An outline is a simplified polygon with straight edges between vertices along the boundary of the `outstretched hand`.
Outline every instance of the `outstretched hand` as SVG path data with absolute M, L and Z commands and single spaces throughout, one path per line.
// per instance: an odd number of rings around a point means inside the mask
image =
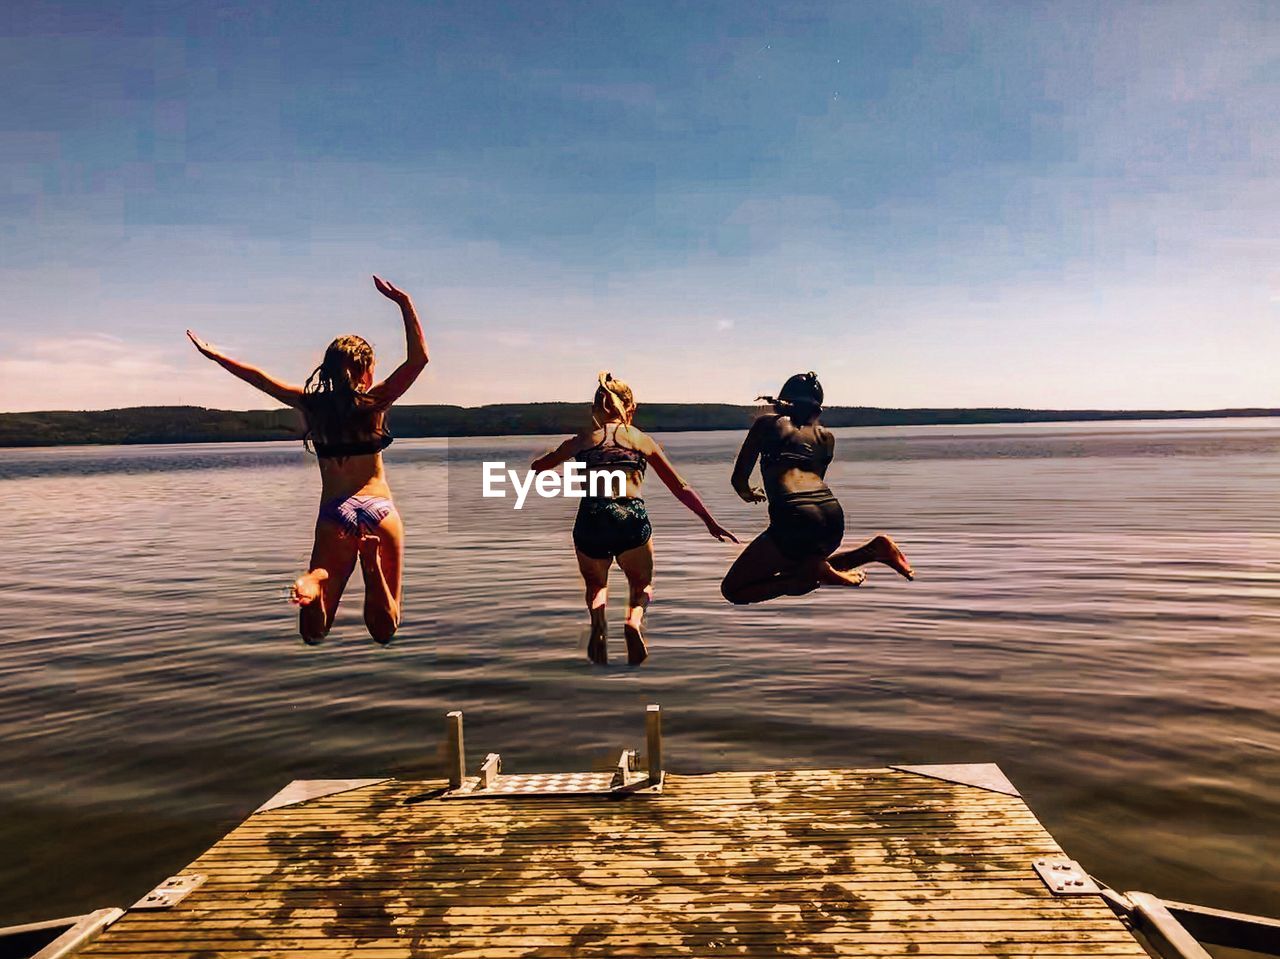
M 402 305 L 410 301 L 409 294 L 380 277 L 374 274 L 373 279 L 375 286 L 380 293 L 398 304 Z
M 186 335 L 200 353 L 206 357 L 212 359 L 216 359 L 218 355 L 210 346 L 196 335 L 192 330 L 188 329 Z
M 737 544 L 741 541 L 730 531 L 721 526 L 717 523 L 713 521 L 707 524 L 708 531 L 713 537 L 722 542 L 731 542 Z

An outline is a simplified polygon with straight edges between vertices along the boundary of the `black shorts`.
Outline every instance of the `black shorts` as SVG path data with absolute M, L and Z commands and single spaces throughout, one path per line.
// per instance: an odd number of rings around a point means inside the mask
M 790 559 L 798 561 L 831 555 L 839 546 L 843 538 L 845 521 L 842 507 L 830 489 L 824 487 L 820 489 L 774 495 L 769 498 L 770 524 L 766 531 L 780 551 Z
M 650 539 L 652 532 L 644 502 L 641 498 L 627 497 L 609 499 L 588 497 L 583 499 L 579 507 L 573 530 L 574 545 L 580 551 L 593 559 L 612 559 L 620 553 L 642 546 Z

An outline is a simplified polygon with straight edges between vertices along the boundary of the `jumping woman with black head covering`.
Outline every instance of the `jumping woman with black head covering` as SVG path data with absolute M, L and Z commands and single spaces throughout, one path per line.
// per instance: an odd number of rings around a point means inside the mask
M 654 558 L 650 523 L 640 491 L 647 463 L 678 500 L 705 523 L 709 533 L 720 541 L 739 541 L 716 521 L 695 491 L 677 473 L 659 444 L 631 423 L 636 407 L 631 388 L 607 372 L 600 372 L 593 401 L 591 426 L 532 462 L 533 471 L 551 470 L 573 458 L 584 462 L 590 491 L 592 474 L 620 471 L 626 475 L 625 496 L 589 495 L 581 501 L 573 531 L 576 558 L 586 587 L 585 598 L 592 625 L 587 653 L 591 663 L 607 664 L 607 584 L 611 565 L 615 558 L 629 582 L 629 595 L 624 629 L 629 663 L 636 666 L 647 658 L 648 651 L 642 630 L 644 613 L 652 597 Z
M 400 307 L 406 335 L 407 359 L 382 382 L 374 383 L 374 353 L 368 342 L 356 335 L 339 336 L 327 347 L 322 363 L 301 387 L 290 385 L 219 353 L 188 330 L 187 335 L 199 351 L 242 380 L 274 398 L 303 412 L 308 430 L 304 441 L 317 457 L 323 486 L 310 567 L 291 587 L 292 600 L 300 607 L 299 632 L 308 645 L 318 643 L 328 634 L 348 579 L 359 559 L 365 584 L 364 620 L 372 638 L 384 645 L 390 642 L 400 623 L 404 531 L 386 480 L 381 453 L 393 440 L 384 423 L 388 409 L 413 383 L 429 361 L 421 325 L 410 296 L 375 275 L 375 287 Z
M 824 480 L 834 452 L 834 436 L 819 423 L 824 394 L 816 375 L 811 372 L 790 377 L 777 397 L 759 397 L 772 405 L 775 413 L 757 418 L 738 453 L 731 482 L 738 495 L 749 504 L 768 500 L 770 525 L 739 556 L 722 581 L 722 595 L 734 604 L 758 603 L 786 595 L 803 595 L 823 585 L 859 586 L 866 575 L 855 568 L 873 562 L 882 562 L 910 581 L 915 574 L 899 547 L 888 537 L 880 534 L 858 548 L 837 552 L 845 532 L 842 507 Z M 758 458 L 764 490 L 751 486 L 751 475 Z

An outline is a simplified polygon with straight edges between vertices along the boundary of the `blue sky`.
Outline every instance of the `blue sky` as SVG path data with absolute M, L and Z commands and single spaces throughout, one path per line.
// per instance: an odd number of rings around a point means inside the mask
M 648 401 L 748 401 L 797 370 L 817 369 L 832 403 L 899 406 L 1169 407 L 1280 406 L 1280 188 L 1279 184 L 1280 8 L 1268 3 L 430 3 L 9 3 L 0 16 L 0 409 L 92 408 L 153 403 L 253 408 L 271 404 L 194 354 L 182 336 L 187 326 L 239 357 L 301 382 L 333 335 L 354 330 L 372 339 L 384 365 L 402 355 L 398 316 L 367 278 L 376 271 L 413 292 L 426 319 L 433 363 L 407 401 L 464 403 L 589 398 L 597 369 L 611 368 Z

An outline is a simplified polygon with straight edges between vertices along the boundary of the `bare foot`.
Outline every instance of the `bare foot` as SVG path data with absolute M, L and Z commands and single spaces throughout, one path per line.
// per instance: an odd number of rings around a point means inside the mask
M 297 579 L 290 588 L 290 600 L 293 604 L 305 607 L 317 601 L 321 597 L 322 585 L 329 575 L 327 569 L 318 568 L 309 571 Z
M 311 646 L 319 645 L 327 634 L 328 626 L 323 589 L 323 584 L 329 577 L 328 571 L 323 568 L 310 569 L 290 586 L 290 600 L 300 607 L 299 622 L 299 631 L 305 643 Z
M 594 664 L 603 666 L 608 664 L 608 653 L 607 644 L 608 634 L 607 611 L 605 606 L 600 606 L 591 610 L 591 631 L 587 649 L 588 660 Z
M 876 551 L 877 560 L 893 569 L 909 581 L 914 580 L 915 573 L 904 554 L 893 540 L 882 534 L 875 537 L 873 541 Z
M 649 652 L 640 626 L 634 626 L 628 623 L 623 626 L 628 656 L 628 664 L 634 666 L 640 665 L 648 658 Z
M 858 587 L 862 585 L 866 577 L 865 573 L 860 570 L 844 571 L 838 570 L 825 563 L 824 568 L 819 571 L 819 582 L 824 585 L 830 585 L 846 587 Z
M 373 534 L 366 534 L 361 537 L 358 546 L 358 552 L 363 571 L 371 572 L 379 569 L 380 559 L 379 554 L 380 538 Z

